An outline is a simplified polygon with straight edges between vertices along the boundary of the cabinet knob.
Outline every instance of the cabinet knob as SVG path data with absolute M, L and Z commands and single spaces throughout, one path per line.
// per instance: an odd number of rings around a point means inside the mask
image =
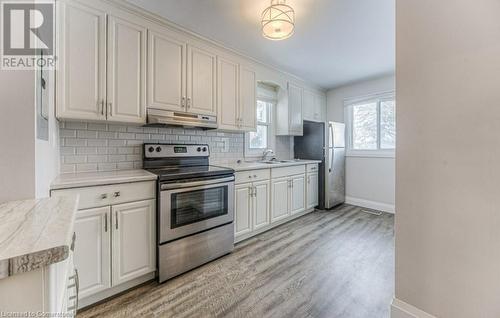
M 101 194 L 101 199 L 103 199 L 103 200 L 108 198 L 108 196 L 105 192 L 105 194 Z
M 114 192 L 114 197 L 120 197 L 121 195 L 120 191 L 116 191 L 118 192 Z
M 256 176 L 258 175 L 253 175 L 254 178 L 258 177 Z

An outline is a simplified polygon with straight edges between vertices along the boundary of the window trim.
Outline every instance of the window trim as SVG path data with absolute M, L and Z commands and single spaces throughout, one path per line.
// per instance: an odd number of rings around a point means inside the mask
M 395 149 L 381 149 L 381 125 L 380 121 L 381 117 L 381 103 L 388 100 L 395 100 L 395 91 L 390 91 L 388 92 L 379 93 L 361 97 L 348 99 L 344 100 L 344 105 L 346 128 L 346 142 L 346 157 L 364 157 L 387 158 L 395 158 Z M 374 101 L 377 105 L 377 149 L 353 149 L 353 106 L 365 103 L 369 103 Z

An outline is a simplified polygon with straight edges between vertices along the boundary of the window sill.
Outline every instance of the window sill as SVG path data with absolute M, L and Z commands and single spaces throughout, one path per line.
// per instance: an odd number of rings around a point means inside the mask
M 371 150 L 366 151 L 352 150 L 348 150 L 346 153 L 346 157 L 352 157 L 373 158 L 395 158 L 395 151 L 376 151 L 378 150 L 370 151 Z

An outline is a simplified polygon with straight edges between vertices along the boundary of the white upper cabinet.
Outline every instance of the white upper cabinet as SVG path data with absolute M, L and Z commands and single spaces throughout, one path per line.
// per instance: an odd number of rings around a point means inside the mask
M 73 1 L 60 1 L 58 6 L 60 15 L 58 28 L 59 36 L 58 50 L 59 68 L 56 74 L 57 87 L 56 116 L 61 119 L 84 120 L 109 120 L 133 123 L 145 123 L 145 96 L 146 28 L 141 26 L 142 20 L 115 8 L 111 10 L 100 2 L 89 2 L 84 5 Z M 111 15 L 105 13 L 112 11 Z
M 246 66 L 241 65 L 236 62 L 230 60 L 222 57 L 218 57 L 218 89 L 217 93 L 218 107 L 218 125 L 220 129 L 242 131 L 254 131 L 256 127 L 256 74 L 254 70 Z
M 106 12 L 102 10 L 74 2 L 64 2 L 57 2 L 59 42 L 57 55 L 58 59 L 58 67 L 56 71 L 57 91 L 57 99 L 56 116 L 61 119 L 76 119 L 99 120 L 106 119 L 105 106 L 106 83 L 105 79 L 106 61 Z
M 145 27 L 140 26 L 140 21 L 134 21 L 132 17 L 122 18 L 111 15 L 108 18 L 108 42 L 107 75 L 107 88 L 108 120 L 123 122 L 131 122 L 144 123 L 146 119 L 146 37 L 147 31 Z
M 240 65 L 240 79 L 239 84 L 240 100 L 240 111 L 239 109 L 240 125 L 241 129 L 248 131 L 256 130 L 256 73 L 251 69 L 244 66 Z
M 239 129 L 238 114 L 239 99 L 238 88 L 239 75 L 238 64 L 229 60 L 219 57 L 218 58 L 218 91 L 217 95 L 218 105 L 218 125 L 220 129 L 237 130 Z
M 208 51 L 188 44 L 187 83 L 187 94 L 186 107 L 188 112 L 193 112 L 199 114 L 212 115 L 216 115 L 217 110 L 216 101 L 216 87 L 217 77 L 216 68 L 217 68 L 216 55 Z
M 187 46 L 185 42 L 177 39 L 167 30 L 148 30 L 148 63 L 147 106 L 152 108 L 176 111 L 184 111 L 186 55 Z
M 325 121 L 326 117 L 325 115 L 326 111 L 326 97 L 322 94 L 305 89 L 303 91 L 303 119 L 305 120 L 312 121 L 321 122 Z
M 277 135 L 301 136 L 303 133 L 303 122 L 302 112 L 303 96 L 303 88 L 292 83 L 288 83 L 286 95 L 280 94 L 278 98 L 277 110 L 276 114 L 277 118 Z

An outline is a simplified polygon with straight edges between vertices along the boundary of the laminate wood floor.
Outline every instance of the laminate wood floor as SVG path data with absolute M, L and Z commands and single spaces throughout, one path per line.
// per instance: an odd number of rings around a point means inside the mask
M 362 212 L 358 207 L 344 205 L 332 211 L 317 211 L 283 225 L 236 245 L 233 253 L 189 272 L 163 284 L 148 283 L 110 300 L 79 313 L 77 318 L 104 317 L 300 317 L 357 317 L 382 318 L 389 317 L 390 304 L 394 291 L 394 258 L 393 215 L 384 213 L 378 216 Z

